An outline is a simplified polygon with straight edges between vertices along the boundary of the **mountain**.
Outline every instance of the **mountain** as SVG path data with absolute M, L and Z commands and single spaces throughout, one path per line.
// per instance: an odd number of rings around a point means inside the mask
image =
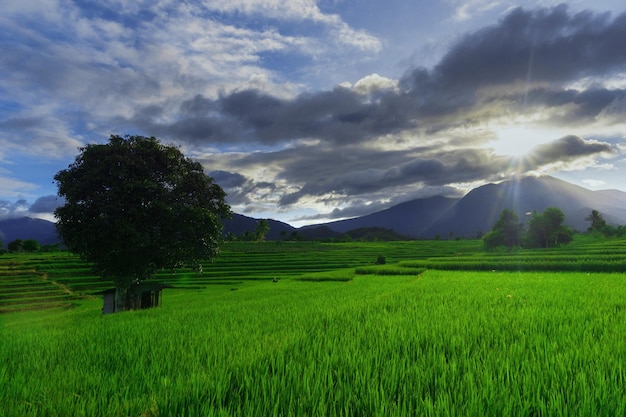
M 321 225 L 307 226 L 302 228 L 303 231 L 309 229 L 321 226 L 325 226 L 336 232 L 345 233 L 355 229 L 377 227 L 391 229 L 401 234 L 414 237 L 421 236 L 431 225 L 437 221 L 442 214 L 446 212 L 457 203 L 460 199 L 438 196 L 428 198 L 412 200 L 375 213 L 356 218 L 326 223 Z
M 541 212 L 550 206 L 562 209 L 566 217 L 565 223 L 576 230 L 585 231 L 590 223 L 583 219 L 590 214 L 592 209 L 598 210 L 609 224 L 620 225 L 626 224 L 626 193 L 618 190 L 608 190 L 594 191 L 548 176 L 535 177 L 529 176 L 511 179 L 497 184 L 489 184 L 476 188 L 460 199 L 453 199 L 441 197 L 413 200 L 367 216 L 323 224 L 337 232 L 343 232 L 360 227 L 385 227 L 415 238 L 453 237 L 475 237 L 490 231 L 503 210 L 507 208 L 516 211 L 524 224 L 533 211 Z
M 626 224 L 626 193 L 617 190 L 603 191 L 592 191 L 549 176 L 535 177 L 528 176 L 509 180 L 498 184 L 488 184 L 472 190 L 456 204 L 443 214 L 440 219 L 425 231 L 423 237 L 446 236 L 451 232 L 456 236 L 474 236 L 480 233 L 486 233 L 491 229 L 504 209 L 511 209 L 518 213 L 520 220 L 525 223 L 533 211 L 541 212 L 549 207 L 558 207 L 565 213 L 565 223 L 576 230 L 585 231 L 590 223 L 584 219 L 594 209 L 598 210 L 610 224 Z
M 223 235 L 231 233 L 236 236 L 240 236 L 247 232 L 254 234 L 257 224 L 260 219 L 245 216 L 237 213 L 233 213 L 232 218 L 223 222 L 224 226 Z M 267 240 L 283 240 L 283 236 L 288 237 L 297 229 L 286 223 L 271 219 L 267 219 L 270 227 L 270 229 L 266 237 Z
M 0 220 L 0 240 L 5 248 L 8 243 L 18 239 L 26 240 L 31 239 L 37 240 L 41 245 L 58 244 L 60 240 L 57 234 L 55 224 L 45 220 L 26 217 Z
M 626 193 L 618 190 L 604 190 L 594 191 L 547 176 L 516 178 L 496 184 L 488 184 L 474 189 L 462 198 L 448 198 L 439 196 L 409 201 L 378 212 L 356 218 L 296 228 L 284 222 L 268 219 L 270 229 L 266 239 L 271 240 L 281 240 L 292 237 L 294 233 L 303 240 L 338 238 L 344 234 L 359 229 L 370 229 L 354 232 L 369 234 L 388 234 L 384 229 L 392 230 L 397 234 L 414 238 L 455 237 L 475 237 L 490 231 L 503 210 L 507 207 L 517 212 L 522 222 L 526 222 L 533 211 L 541 212 L 549 207 L 559 207 L 566 216 L 565 223 L 576 230 L 585 231 L 590 223 L 584 219 L 595 209 L 599 211 L 608 223 L 614 225 L 626 225 Z M 0 239 L 6 244 L 16 239 L 35 239 L 44 245 L 59 242 L 54 223 L 38 219 L 20 218 L 0 221 Z M 253 234 L 259 219 L 234 213 L 232 219 L 224 221 L 224 235 L 231 233 L 239 237 L 246 232 Z

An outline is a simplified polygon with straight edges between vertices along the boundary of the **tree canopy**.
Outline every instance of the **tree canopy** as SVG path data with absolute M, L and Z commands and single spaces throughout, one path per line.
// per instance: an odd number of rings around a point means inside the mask
M 90 144 L 80 149 L 80 153 L 68 168 L 57 173 L 54 178 L 58 186 L 58 194 L 65 199 L 65 204 L 55 210 L 58 232 L 68 247 L 84 259 L 94 264 L 96 270 L 103 278 L 112 280 L 116 286 L 116 310 L 126 310 L 126 293 L 132 285 L 150 277 L 159 269 L 188 265 L 199 266 L 201 261 L 213 259 L 218 253 L 223 220 L 231 215 L 230 208 L 225 202 L 225 192 L 204 173 L 202 165 L 187 158 L 176 147 L 163 145 L 154 137 L 112 135 L 107 144 Z
M 528 224 L 528 229 L 524 234 L 524 225 L 519 220 L 519 216 L 512 209 L 505 209 L 491 231 L 483 237 L 483 241 L 486 248 L 492 249 L 502 245 L 510 249 L 516 246 L 521 246 L 531 248 L 545 248 L 568 244 L 572 241 L 573 235 L 573 231 L 563 224 L 565 217 L 563 211 L 555 207 L 550 207 L 545 209 L 542 213 L 533 212 Z
M 523 223 L 520 223 L 518 214 L 514 211 L 510 209 L 504 209 L 499 218 L 496 222 L 492 230 L 483 237 L 484 245 L 488 248 L 494 248 L 498 246 L 505 246 L 510 250 L 514 247 L 520 246 L 523 227 Z
M 565 215 L 561 209 L 554 207 L 548 207 L 540 214 L 536 212 L 532 212 L 532 217 L 529 222 L 528 230 L 525 240 L 525 246 L 532 248 L 545 248 L 554 247 L 570 243 L 573 238 L 573 231 L 562 224 L 565 219 Z
M 590 222 L 591 224 L 588 231 L 602 232 L 607 225 L 605 220 L 601 213 L 597 210 L 593 209 L 590 215 L 586 216 L 585 220 Z

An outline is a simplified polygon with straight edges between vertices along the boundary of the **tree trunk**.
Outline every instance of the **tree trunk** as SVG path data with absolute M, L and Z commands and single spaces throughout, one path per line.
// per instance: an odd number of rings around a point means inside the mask
M 115 294 L 115 312 L 127 311 L 128 307 L 128 291 L 129 287 L 122 285 L 117 284 Z

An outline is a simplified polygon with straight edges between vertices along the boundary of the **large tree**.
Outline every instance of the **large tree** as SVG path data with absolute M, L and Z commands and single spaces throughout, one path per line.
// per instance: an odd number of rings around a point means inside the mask
M 600 212 L 594 209 L 589 216 L 585 217 L 585 221 L 590 221 L 591 223 L 590 228 L 589 226 L 588 231 L 603 232 L 607 225 L 605 220 Z
M 529 222 L 528 231 L 526 235 L 525 244 L 528 247 L 538 247 L 543 248 L 554 247 L 570 243 L 573 238 L 573 232 L 569 227 L 562 225 L 565 219 L 565 215 L 561 209 L 554 207 L 548 207 L 540 214 L 534 211 Z
M 520 246 L 523 227 L 523 223 L 520 223 L 518 214 L 514 211 L 510 209 L 504 209 L 495 224 L 492 230 L 483 237 L 483 242 L 486 248 L 492 249 L 501 246 L 506 246 L 510 251 L 514 247 Z
M 265 240 L 267 234 L 269 233 L 270 229 L 269 221 L 266 219 L 262 219 L 258 221 L 257 220 L 255 231 L 255 238 L 257 241 L 261 241 Z
M 97 272 L 105 279 L 112 280 L 116 287 L 116 311 L 127 310 L 128 292 L 132 285 L 151 277 L 158 269 L 184 266 L 200 266 L 200 262 L 217 257 L 222 228 L 222 220 L 230 216 L 230 207 L 226 204 L 224 191 L 205 174 L 201 164 L 185 157 L 176 147 L 163 145 L 153 137 L 111 135 L 107 144 L 90 144 L 80 149 L 80 153 L 68 168 L 57 173 L 54 178 L 58 186 L 58 194 L 65 199 L 65 204 L 55 211 L 58 232 L 67 246 L 84 259 L 93 263 Z

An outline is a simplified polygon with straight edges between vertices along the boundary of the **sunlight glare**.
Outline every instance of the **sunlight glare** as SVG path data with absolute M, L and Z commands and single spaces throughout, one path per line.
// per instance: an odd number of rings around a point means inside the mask
M 522 126 L 505 126 L 492 129 L 498 138 L 488 144 L 494 150 L 495 154 L 503 156 L 510 156 L 516 158 L 522 158 L 528 155 L 536 146 L 556 140 L 564 134 L 550 130 L 542 130 L 534 129 Z

